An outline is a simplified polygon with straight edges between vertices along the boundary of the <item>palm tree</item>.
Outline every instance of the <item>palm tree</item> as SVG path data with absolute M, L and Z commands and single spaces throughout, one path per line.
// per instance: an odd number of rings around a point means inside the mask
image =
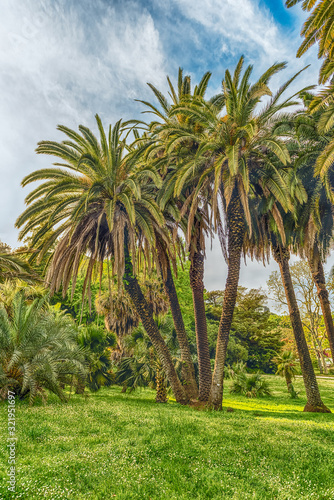
M 38 170 L 28 175 L 23 181 L 24 186 L 34 181 L 43 182 L 26 197 L 27 208 L 17 221 L 17 227 L 24 226 L 20 234 L 21 239 L 36 227 L 40 228 L 34 235 L 31 243 L 40 259 L 56 241 L 56 247 L 48 271 L 47 278 L 52 293 L 62 285 L 64 295 L 72 279 L 73 294 L 80 264 L 84 255 L 86 259 L 86 271 L 83 292 L 90 299 L 90 286 L 94 269 L 101 276 L 103 269 L 103 262 L 110 259 L 113 270 L 129 295 L 146 330 L 157 352 L 178 402 L 185 403 L 187 398 L 175 370 L 170 353 L 155 323 L 149 306 L 138 283 L 136 274 L 138 270 L 137 245 L 145 250 L 145 256 L 150 260 L 150 252 L 155 246 L 155 231 L 168 242 L 168 234 L 163 230 L 164 219 L 153 197 L 154 188 L 161 182 L 155 170 L 139 161 L 141 150 L 135 149 L 126 154 L 127 148 L 121 121 L 111 128 L 107 137 L 100 119 L 96 114 L 96 120 L 100 135 L 100 142 L 87 127 L 79 126 L 80 134 L 64 126 L 57 127 L 69 137 L 62 142 L 43 141 L 38 144 L 37 153 L 52 155 L 60 158 L 60 163 L 56 163 L 54 168 Z
M 248 250 L 255 258 L 263 260 L 265 253 L 271 248 L 272 256 L 279 266 L 289 311 L 290 319 L 294 335 L 302 372 L 307 398 L 307 403 L 303 411 L 322 412 L 329 412 L 328 408 L 322 402 L 306 340 L 294 289 L 289 266 L 290 249 L 301 252 L 304 242 L 302 236 L 305 227 L 302 216 L 309 211 L 309 206 L 306 192 L 295 164 L 294 168 L 282 168 L 280 159 L 270 153 L 268 157 L 269 163 L 267 167 L 274 165 L 282 171 L 289 189 L 286 194 L 289 201 L 289 211 L 284 210 L 275 193 L 270 193 L 259 184 L 256 191 L 256 197 L 251 200 L 252 206 L 252 213 L 256 215 L 257 223 L 253 223 L 253 233 L 247 242 Z M 286 116 L 274 126 L 275 132 L 283 136 L 285 126 Z M 287 146 L 291 151 L 291 143 L 287 141 Z M 262 176 L 266 177 L 265 168 L 262 172 Z M 285 125 L 282 130 L 282 120 Z
M 151 84 L 149 84 L 161 106 L 162 112 L 146 101 L 142 101 L 159 120 L 150 123 L 150 132 L 153 144 L 149 151 L 150 156 L 156 159 L 155 163 L 163 172 L 165 176 L 164 189 L 158 194 L 158 200 L 165 211 L 173 201 L 173 191 L 172 187 L 175 182 L 175 157 L 166 150 L 166 139 L 169 135 L 169 129 L 176 127 L 186 127 L 191 130 L 196 129 L 196 122 L 187 120 L 184 115 L 173 114 L 173 109 L 182 104 L 192 97 L 197 98 L 203 98 L 208 84 L 211 73 L 207 72 L 192 93 L 190 76 L 184 76 L 181 67 L 178 74 L 178 85 L 176 90 L 167 76 L 172 104 L 170 105 L 162 93 Z M 191 265 L 190 270 L 190 282 L 192 290 L 199 369 L 199 390 L 198 399 L 204 401 L 208 400 L 212 378 L 204 299 L 204 269 L 205 247 L 205 235 L 208 231 L 208 224 L 205 218 L 204 210 L 198 209 L 194 216 L 195 222 L 192 231 L 185 231 Z M 193 365 L 191 358 L 188 341 L 188 346 L 185 353 L 182 357 L 189 373 L 186 374 L 187 386 L 194 398 L 197 394 Z M 171 272 L 166 290 L 170 295 L 170 303 L 178 330 L 185 331 L 180 309 L 172 305 L 175 301 L 176 293 L 171 285 Z M 183 214 L 187 217 L 187 199 L 195 187 L 195 183 L 186 186 L 174 201 Z M 180 345 L 185 343 L 186 335 L 184 332 L 180 339 Z M 197 147 L 193 140 L 187 147 Z M 165 255 L 161 254 L 162 259 L 166 261 Z
M 264 193 L 258 192 L 260 203 L 254 209 L 261 224 L 254 225 L 254 232 L 250 248 L 256 256 L 258 250 L 255 243 L 257 239 L 264 241 L 267 249 L 270 245 L 273 258 L 278 263 L 289 311 L 289 315 L 298 353 L 307 399 L 307 403 L 303 411 L 318 412 L 331 412 L 322 401 L 306 340 L 294 289 L 289 265 L 290 253 L 290 248 L 297 248 L 295 235 L 300 231 L 300 220 L 298 216 L 299 208 L 307 202 L 306 192 L 296 173 L 290 169 L 288 176 L 292 188 L 294 205 L 289 212 L 285 213 L 279 203 L 270 196 L 266 198 Z M 265 207 L 260 207 L 265 197 Z M 301 240 L 297 238 L 299 249 Z
M 296 153 L 293 158 L 299 170 L 299 174 L 308 196 L 308 204 L 297 207 L 297 214 L 300 230 L 294 231 L 295 242 L 301 255 L 306 255 L 317 290 L 331 351 L 334 355 L 334 326 L 326 283 L 323 262 L 327 256 L 331 246 L 334 226 L 334 218 L 330 191 L 334 185 L 333 171 L 328 172 L 326 182 L 322 182 L 319 176 L 314 176 L 315 165 L 319 156 L 331 140 L 331 135 L 319 132 L 318 125 L 322 116 L 321 112 L 311 114 L 307 109 L 314 96 L 309 93 L 304 93 L 302 97 L 306 108 L 294 116 L 293 123 L 294 134 L 296 134 L 297 142 L 295 146 Z
M 299 363 L 293 351 L 283 351 L 282 353 L 275 356 L 272 361 L 277 364 L 277 370 L 276 374 L 277 374 L 285 378 L 287 386 L 288 391 L 292 396 L 295 392 L 292 383 L 292 379 L 294 379 L 295 375 L 299 373 Z
M 303 411 L 318 412 L 330 412 L 330 410 L 326 407 L 322 401 L 319 390 L 306 340 L 294 290 L 289 265 L 290 253 L 288 249 L 279 242 L 274 240 L 272 248 L 273 257 L 279 266 L 284 287 L 289 310 L 290 319 L 297 347 L 307 398 L 307 403 Z
M 46 298 L 36 299 L 30 304 L 26 304 L 26 298 L 23 292 L 17 292 L 12 301 L 8 312 L 2 303 L 0 307 L 0 398 L 5 400 L 9 389 L 13 391 L 21 398 L 28 397 L 31 405 L 39 394 L 44 400 L 46 397 L 45 388 L 57 395 L 62 401 L 66 401 L 66 397 L 60 385 L 68 382 L 74 375 L 83 385 L 87 372 L 83 352 L 76 342 L 77 332 L 74 323 L 64 315 L 60 315 L 47 308 Z
M 208 192 L 208 184 L 213 183 L 211 206 L 213 215 L 217 221 L 219 216 L 218 201 L 221 200 L 226 220 L 228 273 L 225 289 L 223 309 L 219 328 L 214 372 L 211 391 L 211 403 L 214 409 L 221 409 L 222 405 L 224 367 L 229 334 L 237 295 L 241 256 L 245 250 L 245 236 L 252 233 L 252 215 L 249 208 L 249 200 L 254 194 L 255 187 L 258 183 L 266 193 L 272 193 L 287 210 L 289 204 L 284 179 L 271 162 L 270 175 L 264 176 L 261 168 L 268 160 L 268 153 L 271 152 L 285 164 L 289 161 L 289 155 L 286 145 L 272 129 L 272 121 L 277 114 L 288 106 L 295 104 L 291 97 L 279 103 L 280 96 L 297 75 L 284 84 L 273 97 L 268 86 L 271 77 L 284 68 L 286 64 L 275 64 L 266 71 L 254 85 L 250 85 L 251 65 L 241 74 L 244 60 L 242 56 L 232 76 L 228 70 L 225 74 L 222 94 L 214 98 L 208 103 L 199 98 L 193 101 L 187 106 L 176 106 L 172 113 L 191 115 L 198 124 L 199 133 L 195 135 L 184 129 L 175 127 L 170 131 L 171 143 L 195 136 L 198 146 L 195 151 L 188 151 L 188 155 L 178 171 L 178 180 L 175 185 L 175 195 L 179 194 L 187 179 L 198 179 L 196 187 L 192 194 L 192 205 L 190 210 L 189 225 L 192 226 L 194 209 L 197 205 L 200 193 Z M 261 111 L 256 108 L 264 96 L 272 96 L 268 104 Z M 223 102 L 226 114 L 221 116 L 220 112 Z
M 140 319 L 137 311 L 128 294 L 123 291 L 119 291 L 111 289 L 107 295 L 101 295 L 96 298 L 95 305 L 97 313 L 104 316 L 104 321 L 107 331 L 114 333 L 117 338 L 117 348 L 114 347 L 112 357 L 114 361 L 119 360 L 127 354 L 124 345 L 124 337 L 132 333 L 132 332 L 139 324 Z
M 316 43 L 319 43 L 318 57 L 324 59 L 319 76 L 319 84 L 324 83 L 330 79 L 334 72 L 334 36 L 333 32 L 334 16 L 334 9 L 333 0 L 286 0 L 286 6 L 289 8 L 302 1 L 302 7 L 304 11 L 312 12 L 304 24 L 300 34 L 305 38 L 298 50 L 297 57 L 301 57 L 306 51 Z

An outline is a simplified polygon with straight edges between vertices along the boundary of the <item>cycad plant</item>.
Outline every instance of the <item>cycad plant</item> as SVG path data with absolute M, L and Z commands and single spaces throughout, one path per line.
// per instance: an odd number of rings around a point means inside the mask
M 162 364 L 172 386 L 176 399 L 184 404 L 187 400 L 184 390 L 175 371 L 171 356 L 155 324 L 152 313 L 139 285 L 136 275 L 138 268 L 137 250 L 142 249 L 148 262 L 152 260 L 151 255 L 155 248 L 155 235 L 157 231 L 168 244 L 168 235 L 164 229 L 164 218 L 154 199 L 154 188 L 160 184 L 160 177 L 153 168 L 141 162 L 141 148 L 133 148 L 130 152 L 121 120 L 106 134 L 100 119 L 96 116 L 100 140 L 86 127 L 79 126 L 80 134 L 64 126 L 57 127 L 68 137 L 62 142 L 43 141 L 38 144 L 37 153 L 55 156 L 59 159 L 53 168 L 39 170 L 28 175 L 23 181 L 23 186 L 35 181 L 42 181 L 26 198 L 28 206 L 17 222 L 18 227 L 24 226 L 20 234 L 21 238 L 38 228 L 31 241 L 40 260 L 56 241 L 56 247 L 48 271 L 47 278 L 52 293 L 62 286 L 64 295 L 71 280 L 74 291 L 80 264 L 84 257 L 86 262 L 86 276 L 83 289 L 90 301 L 90 287 L 94 269 L 101 277 L 105 260 L 110 262 L 119 284 L 123 283 L 151 340 L 157 351 Z
M 5 399 L 9 390 L 13 391 L 21 398 L 28 397 L 31 405 L 39 395 L 45 400 L 48 390 L 59 396 L 62 401 L 66 401 L 66 395 L 60 386 L 70 382 L 74 377 L 83 384 L 87 374 L 83 350 L 76 343 L 77 333 L 75 325 L 69 318 L 48 308 L 45 298 L 35 300 L 27 305 L 25 294 L 17 291 L 8 310 L 1 303 L 0 308 L 0 395 L 1 399 Z

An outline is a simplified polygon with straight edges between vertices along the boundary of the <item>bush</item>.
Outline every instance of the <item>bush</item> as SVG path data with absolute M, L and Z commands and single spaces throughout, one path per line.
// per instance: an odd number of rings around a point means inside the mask
M 259 397 L 267 395 L 271 395 L 268 383 L 261 377 L 260 373 L 249 375 L 244 371 L 240 371 L 239 373 L 235 373 L 232 377 L 233 381 L 230 391 L 232 393 L 238 394 L 242 394 L 250 398 L 255 397 Z
M 226 369 L 225 374 L 227 371 L 228 375 L 227 379 L 228 378 L 234 379 L 237 375 L 247 372 L 246 365 L 247 364 L 242 361 L 238 361 L 231 366 L 225 367 Z

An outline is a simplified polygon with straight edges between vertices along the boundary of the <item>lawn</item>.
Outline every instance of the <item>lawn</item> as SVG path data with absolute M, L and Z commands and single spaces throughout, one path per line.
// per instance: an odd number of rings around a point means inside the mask
M 225 389 L 224 411 L 216 413 L 181 406 L 173 402 L 163 405 L 154 403 L 154 391 L 142 390 L 129 395 L 120 393 L 120 387 L 105 388 L 85 399 L 80 396 L 73 396 L 68 404 L 61 404 L 51 397 L 45 407 L 40 403 L 30 409 L 25 403 L 16 403 L 17 448 L 16 495 L 7 491 L 7 466 L 8 452 L 6 448 L 7 422 L 6 404 L 0 406 L 0 426 L 2 438 L 0 499 L 112 499 L 124 500 L 241 499 L 286 499 L 334 499 L 334 416 L 329 414 L 310 414 L 301 412 L 305 401 L 302 380 L 297 380 L 295 385 L 300 394 L 298 401 L 288 398 L 283 381 L 277 377 L 267 376 L 274 396 L 250 400 L 240 396 L 232 396 Z M 324 402 L 334 411 L 334 379 L 320 379 L 319 383 Z M 233 407 L 235 412 L 227 412 L 226 407 Z

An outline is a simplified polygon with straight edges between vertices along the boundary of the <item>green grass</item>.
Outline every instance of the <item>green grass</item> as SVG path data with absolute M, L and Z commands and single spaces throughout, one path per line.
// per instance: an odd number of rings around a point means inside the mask
M 120 388 L 104 389 L 86 399 L 74 395 L 67 405 L 61 404 L 50 397 L 47 407 L 40 405 L 29 408 L 26 404 L 17 403 L 17 484 L 15 496 L 7 492 L 6 405 L 0 405 L 0 433 L 3 437 L 1 450 L 0 499 L 107 499 L 129 500 L 236 499 L 300 500 L 313 499 L 334 499 L 334 435 L 333 415 L 302 413 L 305 402 L 302 380 L 297 380 L 295 385 L 301 396 L 297 401 L 288 398 L 283 380 L 273 376 L 268 378 L 274 396 L 250 400 L 240 396 L 232 396 L 225 389 L 224 407 L 234 407 L 234 412 L 208 412 L 180 406 L 174 402 L 164 405 L 154 403 L 154 391 L 146 390 L 129 395 L 120 393 Z M 334 411 L 334 380 L 319 380 L 324 402 Z

